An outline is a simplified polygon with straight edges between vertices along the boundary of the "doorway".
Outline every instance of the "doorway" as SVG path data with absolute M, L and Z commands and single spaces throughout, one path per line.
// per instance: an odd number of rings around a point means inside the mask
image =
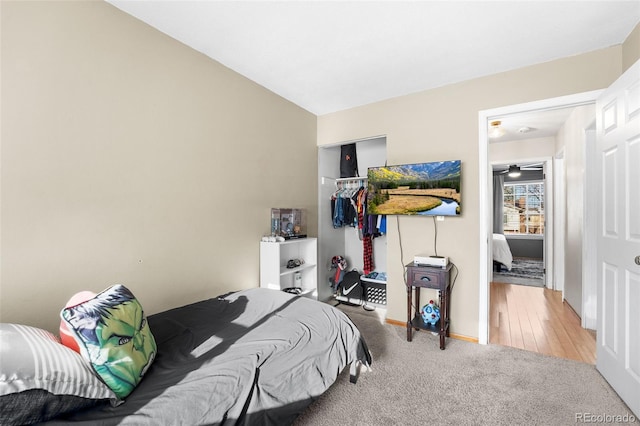
M 489 184 L 492 174 L 492 169 L 489 157 L 489 139 L 488 135 L 489 123 L 497 117 L 502 117 L 539 111 L 546 111 L 560 108 L 575 107 L 594 104 L 598 96 L 603 91 L 593 91 L 584 93 L 511 106 L 479 112 L 479 168 L 480 220 L 479 232 L 480 236 L 480 251 L 479 326 L 479 344 L 485 344 L 489 343 L 489 334 L 490 284 L 492 263 L 492 240 L 491 236 L 493 228 L 492 190 Z M 545 247 L 547 258 L 552 259 L 553 245 L 548 241 Z M 552 228 L 554 222 L 547 222 L 547 229 Z M 551 197 L 547 201 L 547 208 L 552 201 Z M 550 235 L 549 239 L 554 240 Z M 550 276 L 554 276 L 548 272 Z
M 552 280 L 546 280 L 547 261 L 545 241 L 549 239 L 546 227 L 549 210 L 545 199 L 552 197 L 552 186 L 546 180 L 547 161 L 513 161 L 501 164 L 492 164 L 493 176 L 493 214 L 492 281 L 520 285 L 539 287 L 551 286 Z M 533 138 L 535 146 L 544 147 L 545 138 L 548 142 L 550 151 L 553 147 L 553 136 L 544 138 Z M 522 145 L 523 141 L 504 141 L 495 145 L 503 146 L 507 144 Z M 494 157 L 496 150 L 490 145 L 490 157 Z M 540 154 L 546 154 L 541 148 Z M 548 262 L 550 267 L 553 262 Z

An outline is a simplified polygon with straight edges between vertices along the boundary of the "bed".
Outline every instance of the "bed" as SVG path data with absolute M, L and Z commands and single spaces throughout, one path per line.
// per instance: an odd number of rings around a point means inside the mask
M 349 365 L 352 384 L 356 381 L 358 369 L 371 364 L 371 357 L 365 341 L 356 327 L 343 312 L 327 304 L 275 290 L 257 288 L 232 293 L 149 316 L 148 323 L 157 344 L 155 359 L 138 385 L 120 404 L 101 402 L 92 407 L 50 420 L 45 424 L 128 425 L 237 425 L 290 425 L 301 412 L 331 386 L 342 371 Z
M 497 234 L 493 233 L 493 241 L 492 248 L 494 267 L 495 271 L 499 272 L 503 264 L 510 272 L 512 265 L 513 257 L 509 246 L 505 236 L 502 234 Z

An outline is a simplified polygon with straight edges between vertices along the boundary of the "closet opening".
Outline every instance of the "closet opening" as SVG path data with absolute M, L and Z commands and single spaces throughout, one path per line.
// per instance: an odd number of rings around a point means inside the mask
M 353 217 L 343 218 L 347 223 L 335 218 L 335 202 L 337 197 L 347 198 L 357 203 L 359 195 L 362 202 L 362 189 L 367 189 L 367 172 L 369 167 L 377 167 L 386 165 L 386 136 L 377 136 L 369 138 L 342 142 L 318 147 L 318 300 L 330 303 L 347 302 L 370 308 L 386 309 L 386 285 L 387 251 L 386 232 L 370 231 L 366 229 L 378 229 L 379 223 L 368 223 L 369 219 L 365 213 L 356 226 L 352 226 Z M 357 298 L 346 298 L 352 300 L 342 300 L 336 297 L 334 284 L 338 271 L 331 261 L 338 256 L 344 259 L 344 274 L 355 269 L 360 275 L 364 293 Z M 341 146 L 355 144 L 357 159 L 357 176 L 341 177 Z M 372 232 L 376 234 L 370 238 L 365 237 Z

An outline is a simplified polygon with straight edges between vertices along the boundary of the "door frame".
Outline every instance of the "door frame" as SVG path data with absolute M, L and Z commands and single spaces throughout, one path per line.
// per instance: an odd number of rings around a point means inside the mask
M 553 282 L 552 277 L 554 273 L 554 261 L 553 263 L 554 249 L 552 243 L 554 240 L 555 224 L 553 220 L 548 220 L 547 215 L 554 211 L 554 198 L 555 190 L 554 185 L 553 158 L 548 156 L 534 156 L 530 157 L 513 157 L 503 160 L 490 161 L 491 169 L 495 166 L 507 166 L 512 164 L 531 163 L 543 163 L 543 177 L 542 181 L 544 184 L 543 202 L 545 213 L 545 220 L 543 238 L 543 267 L 545 270 L 543 277 L 544 286 L 550 289 Z M 489 199 L 492 200 L 493 196 L 492 184 L 489 188 Z M 490 282 L 493 276 L 493 271 L 491 268 Z M 490 221 L 494 213 L 491 212 Z
M 564 147 L 554 155 L 553 166 L 555 171 L 554 178 L 554 199 L 553 224 L 556 237 L 553 242 L 554 249 L 553 253 L 554 272 L 552 278 L 552 282 L 551 290 L 562 291 L 562 297 L 564 301 L 564 257 L 565 253 L 564 240 L 565 230 L 566 200 L 565 188 L 566 184 L 564 166 L 564 153 L 565 149 Z
M 594 103 L 603 90 L 596 90 L 581 93 L 492 109 L 479 111 L 478 115 L 479 141 L 479 170 L 478 183 L 479 205 L 479 300 L 478 343 L 483 344 L 488 344 L 489 338 L 489 288 L 492 259 L 490 255 L 491 251 L 492 216 L 489 184 L 492 173 L 491 166 L 488 159 L 488 123 L 493 117 L 498 116 L 559 108 L 574 107 Z M 590 229 L 588 233 L 595 232 L 595 229 Z
M 598 220 L 597 216 L 598 206 L 597 199 L 589 189 L 596 187 L 598 176 L 594 173 L 585 173 L 583 213 L 583 236 L 582 277 L 598 277 L 596 260 L 597 252 L 597 226 Z M 595 330 L 597 326 L 597 297 L 591 297 L 597 294 L 597 279 L 589 279 L 583 282 L 581 318 L 581 324 L 583 328 Z M 595 116 L 592 125 L 585 130 L 585 170 L 596 170 L 597 161 L 596 148 L 596 121 Z

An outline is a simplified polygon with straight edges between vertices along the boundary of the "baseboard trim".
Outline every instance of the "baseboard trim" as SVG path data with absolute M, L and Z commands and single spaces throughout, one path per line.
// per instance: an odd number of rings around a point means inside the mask
M 384 320 L 387 321 L 385 322 L 392 325 L 406 327 L 407 323 L 392 319 L 388 318 Z
M 450 333 L 450 338 L 452 338 L 478 344 L 479 342 L 478 338 L 471 337 L 463 335 L 456 334 L 454 333 Z
M 479 342 L 478 338 L 471 337 L 463 335 L 452 333 L 451 332 L 449 338 L 455 338 L 453 339 L 461 340 L 473 343 L 477 343 Z M 407 323 L 405 322 L 388 318 L 384 320 L 386 321 L 385 322 L 391 325 L 403 327 L 406 327 Z

